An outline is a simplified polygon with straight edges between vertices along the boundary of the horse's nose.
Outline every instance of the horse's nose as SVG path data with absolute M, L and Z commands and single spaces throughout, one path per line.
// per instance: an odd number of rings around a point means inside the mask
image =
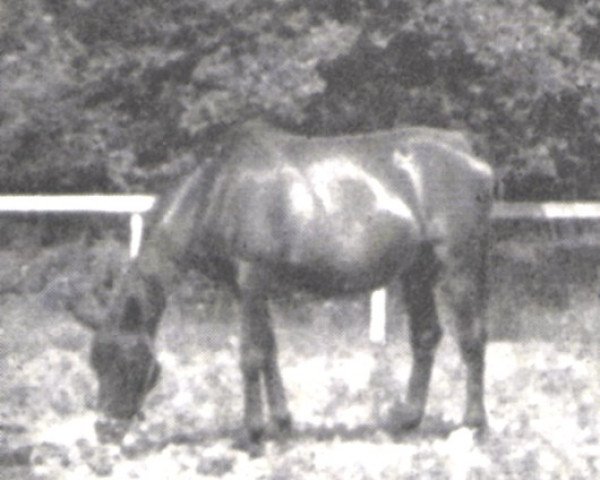
M 95 423 L 95 430 L 98 441 L 103 444 L 109 443 L 120 444 L 129 428 L 131 422 L 128 420 L 109 418 L 99 418 Z

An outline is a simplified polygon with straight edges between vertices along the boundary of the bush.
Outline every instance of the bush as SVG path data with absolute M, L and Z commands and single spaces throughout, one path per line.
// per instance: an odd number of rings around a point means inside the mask
M 208 156 L 218 154 L 220 133 L 233 123 L 258 115 L 297 131 L 316 135 L 370 130 L 408 123 L 467 129 L 479 134 L 480 149 L 496 168 L 509 198 L 527 198 L 530 183 L 553 185 L 536 189 L 536 197 L 594 198 L 600 178 L 600 117 L 598 113 L 600 81 L 599 7 L 592 2 L 560 3 L 549 1 L 510 0 L 490 5 L 471 0 L 436 0 L 425 2 L 350 0 L 339 2 L 284 0 L 133 2 L 118 1 L 8 1 L 2 5 L 0 120 L 3 151 L 0 155 L 0 184 L 5 191 L 109 191 L 160 190 L 170 179 L 185 173 Z

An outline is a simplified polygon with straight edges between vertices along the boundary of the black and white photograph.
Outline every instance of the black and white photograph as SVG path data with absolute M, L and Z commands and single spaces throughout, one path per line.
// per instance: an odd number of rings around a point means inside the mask
M 600 477 L 600 4 L 597 0 L 65 0 L 0 0 L 0 480 L 206 480 L 592 480 Z

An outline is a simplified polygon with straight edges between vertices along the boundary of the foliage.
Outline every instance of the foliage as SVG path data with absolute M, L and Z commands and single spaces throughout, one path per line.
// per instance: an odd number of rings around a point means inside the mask
M 184 173 L 219 147 L 219 133 L 233 123 L 260 114 L 280 125 L 309 134 L 329 134 L 370 130 L 408 123 L 468 129 L 477 134 L 481 150 L 505 180 L 509 196 L 593 197 L 600 181 L 600 124 L 598 108 L 600 91 L 600 7 L 593 1 L 570 2 L 511 0 L 490 3 L 473 0 L 332 0 L 188 0 L 133 2 L 122 0 L 6 0 L 0 7 L 0 171 L 3 191 L 67 191 L 161 189 L 165 181 Z

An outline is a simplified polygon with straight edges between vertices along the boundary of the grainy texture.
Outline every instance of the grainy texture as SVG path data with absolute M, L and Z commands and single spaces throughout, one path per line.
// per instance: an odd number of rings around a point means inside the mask
M 419 430 L 395 441 L 378 429 L 378 415 L 404 388 L 411 354 L 402 328 L 384 349 L 375 349 L 367 340 L 367 323 L 358 316 L 365 311 L 354 304 L 311 304 L 312 325 L 284 318 L 287 309 L 279 307 L 276 314 L 281 350 L 281 364 L 295 421 L 295 437 L 283 444 L 269 440 L 264 458 L 252 459 L 232 446 L 241 422 L 242 397 L 237 362 L 237 323 L 206 321 L 206 308 L 171 302 L 159 335 L 159 356 L 164 368 L 162 380 L 146 402 L 146 420 L 136 425 L 122 448 L 98 446 L 93 435 L 94 378 L 87 365 L 89 335 L 65 313 L 48 311 L 34 295 L 3 295 L 0 346 L 0 479 L 157 478 L 367 479 L 466 478 L 596 478 L 600 473 L 598 450 L 600 423 L 596 406 L 600 400 L 600 358 L 597 333 L 590 329 L 598 310 L 594 297 L 581 294 L 576 306 L 562 313 L 531 304 L 520 313 L 522 339 L 491 343 L 488 353 L 487 399 L 490 421 L 489 436 L 479 444 L 469 430 L 458 428 L 464 402 L 461 385 L 463 373 L 458 351 L 448 334 L 442 343 L 433 377 L 427 418 Z M 554 330 L 550 339 L 543 331 L 571 321 L 569 338 Z M 334 318 L 347 312 L 347 327 L 341 330 Z M 535 319 L 535 327 L 527 328 L 526 319 Z

